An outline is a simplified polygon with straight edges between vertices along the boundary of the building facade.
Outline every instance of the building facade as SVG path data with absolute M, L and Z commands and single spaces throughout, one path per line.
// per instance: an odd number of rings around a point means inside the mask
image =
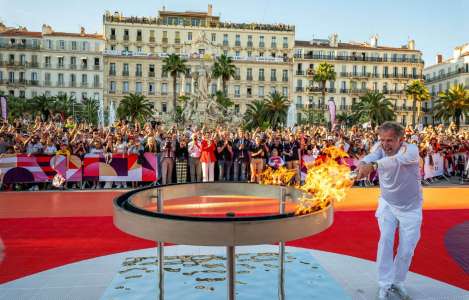
M 378 36 L 372 36 L 370 43 L 344 43 L 339 41 L 337 34 L 333 34 L 327 39 L 314 39 L 310 41 L 296 41 L 293 66 L 294 78 L 294 98 L 299 118 L 304 118 L 304 110 L 309 109 L 324 111 L 329 100 L 334 100 L 338 113 L 350 113 L 352 104 L 358 101 L 360 97 L 371 91 L 380 91 L 393 102 L 398 122 L 406 124 L 411 122 L 412 108 L 412 101 L 408 100 L 404 91 L 406 86 L 410 81 L 423 78 L 422 74 L 424 65 L 421 52 L 415 49 L 415 42 L 411 40 L 408 44 L 399 48 L 378 45 Z M 312 80 L 315 68 L 322 62 L 326 62 L 332 64 L 336 73 L 336 80 L 327 83 L 326 103 L 322 102 L 322 88 Z M 328 113 L 324 114 L 328 119 Z
M 74 97 L 79 101 L 84 98 L 94 98 L 98 100 L 103 99 L 103 59 L 102 52 L 104 48 L 104 37 L 96 34 L 87 34 L 82 27 L 80 33 L 55 32 L 49 25 L 43 25 L 42 32 L 35 32 L 29 31 L 25 28 L 12 28 L 0 27 L 0 92 L 12 96 L 26 98 L 32 98 L 39 95 L 55 96 L 65 94 Z
M 444 92 L 454 85 L 462 84 L 467 89 L 469 89 L 469 43 L 454 48 L 452 57 L 444 60 L 442 54 L 437 54 L 435 64 L 425 68 L 424 72 L 425 80 L 425 84 L 429 91 L 432 99 L 423 103 L 424 119 L 424 124 L 440 123 L 444 120 L 435 120 L 432 114 L 434 101 L 437 99 L 440 92 Z M 464 115 L 461 124 L 463 126 L 469 126 L 469 118 L 464 118 Z
M 157 115 L 163 116 L 172 109 L 171 104 L 173 86 L 171 77 L 163 72 L 163 59 L 172 53 L 178 54 L 187 61 L 190 72 L 178 78 L 176 88 L 178 95 L 190 95 L 194 90 L 194 72 L 203 67 L 212 65 L 215 58 L 223 54 L 231 56 L 236 67 L 236 76 L 228 81 L 228 97 L 234 101 L 236 111 L 242 114 L 245 110 L 248 103 L 255 99 L 262 99 L 275 90 L 291 99 L 292 73 L 292 63 L 295 33 L 294 26 L 266 24 L 245 24 L 222 22 L 219 17 L 212 15 L 212 8 L 210 4 L 207 12 L 174 12 L 163 10 L 159 11 L 158 16 L 153 18 L 125 17 L 118 13 L 111 14 L 107 12 L 103 17 L 106 46 L 104 53 L 105 67 L 104 73 L 105 77 L 104 96 L 106 107 L 113 101 L 116 108 L 123 96 L 129 93 L 141 94 L 152 100 Z M 211 79 L 209 93 L 214 95 L 217 90 L 221 90 L 220 80 Z

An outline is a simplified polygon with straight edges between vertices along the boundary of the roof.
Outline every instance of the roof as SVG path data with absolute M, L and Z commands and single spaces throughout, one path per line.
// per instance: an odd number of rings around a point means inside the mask
M 372 47 L 367 44 L 363 43 L 363 44 L 342 43 L 338 43 L 338 47 L 333 47 L 328 44 L 313 44 L 312 45 L 310 41 L 302 41 L 299 40 L 295 41 L 295 47 L 301 47 L 322 48 L 339 49 L 343 49 L 370 50 L 384 50 L 397 51 L 416 52 L 420 52 L 420 50 L 413 50 L 406 48 L 392 47 L 388 46 L 384 46 Z
M 104 36 L 96 34 L 85 34 L 75 33 L 57 32 L 53 32 L 49 34 L 45 34 L 42 36 L 56 36 L 71 37 L 84 38 L 99 39 L 104 40 Z
M 11 29 L 0 33 L 0 36 L 10 36 L 12 37 L 17 36 L 32 37 L 41 38 L 42 36 L 42 32 L 34 32 L 25 30 Z

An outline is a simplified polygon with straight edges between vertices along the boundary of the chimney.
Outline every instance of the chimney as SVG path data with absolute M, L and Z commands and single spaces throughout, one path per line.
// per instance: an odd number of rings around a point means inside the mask
M 372 36 L 370 40 L 370 46 L 374 48 L 377 48 L 378 46 L 378 34 L 377 36 L 376 34 Z
M 166 8 L 163 4 L 162 11 L 166 11 Z
M 409 40 L 407 44 L 407 48 L 410 50 L 415 50 L 415 40 Z
M 212 16 L 213 10 L 212 4 L 208 4 L 208 9 L 207 14 L 208 16 Z
M 80 35 L 83 36 L 85 35 L 85 29 L 82 25 L 80 28 Z
M 42 33 L 43 35 L 48 34 L 52 34 L 53 32 L 52 27 L 46 24 L 43 24 L 42 27 Z
M 441 54 L 437 54 L 436 57 L 436 62 L 437 64 L 441 64 L 443 61 L 443 55 Z

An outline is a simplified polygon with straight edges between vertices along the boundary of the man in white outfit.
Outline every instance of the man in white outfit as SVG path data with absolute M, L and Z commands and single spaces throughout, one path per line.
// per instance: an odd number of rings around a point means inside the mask
M 396 122 L 385 122 L 379 128 L 379 134 L 380 142 L 373 147 L 369 155 L 363 158 L 358 167 L 358 179 L 366 177 L 374 170 L 378 171 L 381 193 L 376 214 L 380 232 L 377 255 L 378 278 L 379 288 L 379 299 L 388 299 L 392 293 L 396 293 L 401 299 L 410 299 L 403 285 L 410 265 L 415 248 L 420 237 L 420 229 L 422 221 L 422 191 L 420 182 L 419 161 L 419 154 L 417 145 L 404 143 L 404 128 Z M 393 258 L 393 250 L 395 231 L 399 227 L 399 244 L 397 254 Z

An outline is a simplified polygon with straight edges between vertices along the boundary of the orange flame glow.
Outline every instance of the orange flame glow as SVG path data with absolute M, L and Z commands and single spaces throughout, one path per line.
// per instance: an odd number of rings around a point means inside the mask
M 305 196 L 301 198 L 295 213 L 297 215 L 310 213 L 324 208 L 334 201 L 340 201 L 344 199 L 346 195 L 346 191 L 353 185 L 353 181 L 350 177 L 350 168 L 345 164 L 339 164 L 340 159 L 349 156 L 343 151 L 335 147 L 329 147 L 323 151 L 324 157 L 319 158 L 312 164 L 307 166 L 308 170 L 304 185 L 297 187 L 305 192 Z M 291 181 L 295 175 L 295 170 L 291 170 L 284 168 L 275 171 L 268 169 L 262 173 L 261 184 L 287 185 L 291 185 Z

